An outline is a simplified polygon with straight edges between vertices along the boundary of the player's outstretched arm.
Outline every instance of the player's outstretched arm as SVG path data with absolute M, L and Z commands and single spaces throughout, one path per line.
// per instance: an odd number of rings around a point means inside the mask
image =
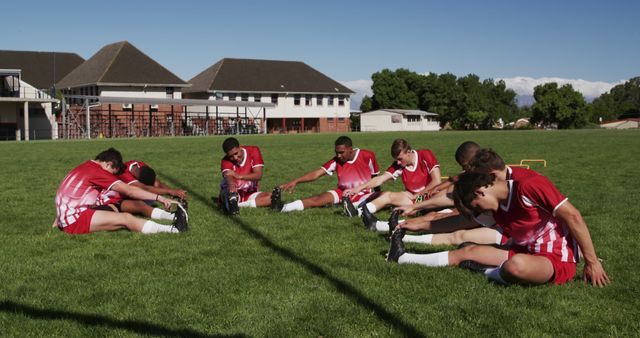
M 556 215 L 567 224 L 570 230 L 571 234 L 577 242 L 581 250 L 585 260 L 584 275 L 584 281 L 590 281 L 594 286 L 603 287 L 609 284 L 610 280 L 600 261 L 597 256 L 586 224 L 580 213 L 569 201 L 565 201 L 556 211 Z
M 320 169 L 315 170 L 293 180 L 284 184 L 280 185 L 281 189 L 286 191 L 291 192 L 295 189 L 295 186 L 299 183 L 314 181 L 326 174 L 325 170 L 322 168 L 318 168 Z
M 392 175 L 385 172 L 385 174 L 374 177 L 367 182 L 357 187 L 350 189 L 344 190 L 344 195 L 348 196 L 357 194 L 363 190 L 377 187 L 381 185 L 385 182 L 392 178 Z
M 155 194 L 164 195 L 169 195 L 183 199 L 186 199 L 187 192 L 185 190 L 177 189 L 173 189 L 166 187 L 151 186 L 145 185 L 139 182 L 135 182 L 130 184 Z
M 169 208 L 172 203 L 178 203 L 159 194 L 153 193 L 136 186 L 126 184 L 120 181 L 113 185 L 112 189 L 118 192 L 134 199 L 145 200 L 154 200 L 159 202 L 163 204 L 165 208 Z

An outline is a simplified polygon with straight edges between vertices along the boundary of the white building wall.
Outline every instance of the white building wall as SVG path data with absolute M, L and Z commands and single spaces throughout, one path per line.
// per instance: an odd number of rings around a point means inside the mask
M 438 121 L 430 121 L 424 117 L 420 121 L 410 122 L 401 114 L 383 111 L 378 111 L 376 112 L 366 113 L 361 115 L 360 125 L 363 132 L 368 131 L 437 131 L 440 129 Z M 395 116 L 396 121 L 400 118 L 400 122 L 394 122 L 392 116 Z
M 100 87 L 100 91 L 99 95 L 109 97 L 121 97 L 142 98 L 167 99 L 166 87 L 147 87 L 144 91 L 142 87 Z M 181 91 L 181 87 L 174 87 L 173 99 L 182 99 Z

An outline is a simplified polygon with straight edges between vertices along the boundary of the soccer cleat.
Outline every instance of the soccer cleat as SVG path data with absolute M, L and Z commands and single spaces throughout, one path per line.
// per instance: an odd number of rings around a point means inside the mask
M 373 231 L 376 231 L 376 224 L 378 220 L 376 216 L 371 213 L 366 206 L 362 206 L 362 220 L 366 229 Z
M 188 215 L 185 207 L 181 203 L 176 206 L 178 206 L 174 215 L 174 219 L 173 226 L 180 232 L 184 232 L 188 231 Z
M 271 206 L 270 204 L 271 209 L 277 211 L 281 211 L 284 205 L 284 204 L 281 200 L 281 190 L 279 187 L 275 187 L 272 192 L 271 195 Z
M 386 260 L 389 261 L 398 262 L 399 257 L 405 253 L 404 244 L 402 240 L 405 234 L 405 229 L 399 229 L 394 231 L 390 239 L 391 241 L 389 251 L 388 251 Z
M 358 216 L 358 211 L 356 207 L 353 204 L 348 196 L 343 196 L 342 201 L 344 214 L 349 217 L 354 217 Z
M 398 221 L 399 213 L 401 213 L 397 210 L 393 210 L 391 213 L 391 214 L 388 221 L 389 231 L 389 235 L 392 235 L 396 229 L 397 226 L 399 222 Z
M 184 208 L 185 211 L 188 211 L 188 203 L 186 199 L 180 199 L 179 201 L 180 205 Z
M 228 212 L 232 215 L 238 215 L 240 212 L 238 204 L 239 202 L 239 196 L 237 192 L 233 192 L 229 193 L 227 202 L 228 204 Z
M 478 273 L 483 273 L 489 268 L 493 268 L 494 266 L 482 264 L 472 260 L 464 260 L 459 263 L 458 266 L 465 269 Z

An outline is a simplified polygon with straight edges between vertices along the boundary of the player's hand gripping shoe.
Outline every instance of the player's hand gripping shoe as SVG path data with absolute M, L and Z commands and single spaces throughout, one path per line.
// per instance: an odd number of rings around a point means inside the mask
M 354 217 L 358 216 L 358 210 L 353 204 L 348 196 L 343 196 L 342 198 L 343 210 L 345 215 L 349 217 Z

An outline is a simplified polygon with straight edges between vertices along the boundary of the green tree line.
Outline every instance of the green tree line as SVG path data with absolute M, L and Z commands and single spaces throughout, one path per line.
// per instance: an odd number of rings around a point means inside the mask
M 424 75 L 405 69 L 394 70 L 384 69 L 373 74 L 372 95 L 363 98 L 360 108 L 363 112 L 379 109 L 418 109 L 438 114 L 441 126 L 456 129 L 490 129 L 500 121 L 506 124 L 522 117 L 529 117 L 534 124 L 544 126 L 554 126 L 562 129 L 571 128 L 582 128 L 601 119 L 610 120 L 624 114 L 628 116 L 640 113 L 640 77 L 632 78 L 624 84 L 616 86 L 608 93 L 602 95 L 590 104 L 569 84 L 560 86 L 556 83 L 547 83 L 534 87 L 535 102 L 532 106 L 518 107 L 516 103 L 516 94 L 513 90 L 506 88 L 504 81 L 482 80 L 475 74 L 459 77 L 449 73 Z

